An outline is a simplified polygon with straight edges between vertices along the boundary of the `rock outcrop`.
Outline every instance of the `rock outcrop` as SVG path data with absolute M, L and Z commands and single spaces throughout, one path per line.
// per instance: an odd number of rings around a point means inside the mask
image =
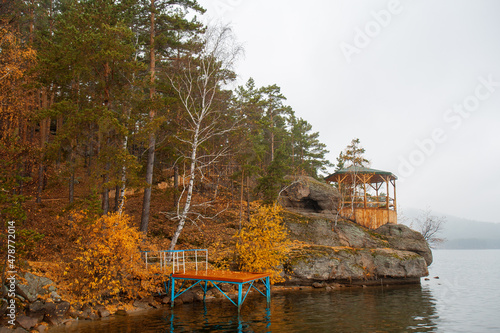
M 43 295 L 57 291 L 56 290 L 53 281 L 45 277 L 35 275 L 28 272 L 23 274 L 23 276 L 26 282 L 22 283 L 16 284 L 16 290 L 17 294 L 23 297 L 30 302 L 35 302 L 39 295 Z
M 23 330 L 29 331 L 35 329 L 39 331 L 45 330 L 49 325 L 58 325 L 69 320 L 68 315 L 70 308 L 70 304 L 60 299 L 53 281 L 45 277 L 26 272 L 21 274 L 24 281 L 20 282 L 15 285 L 15 297 L 16 307 L 14 316 L 7 316 L 6 306 L 8 299 L 1 299 L 0 316 L 0 325 L 5 326 L 11 326 L 12 320 L 15 320 L 16 331 Z
M 289 177 L 286 178 L 292 183 L 285 189 L 281 195 L 280 200 L 283 207 L 303 212 L 327 213 L 336 211 L 340 199 L 340 195 L 337 189 L 331 186 L 321 182 L 311 177 L 305 176 L 300 176 L 295 178 Z
M 432 261 L 432 254 L 422 235 L 403 225 L 397 225 L 387 224 L 376 230 L 370 230 L 352 222 L 341 220 L 335 221 L 333 214 L 300 214 L 288 212 L 285 219 L 289 232 L 290 237 L 301 244 L 291 252 L 284 267 L 284 272 L 287 282 L 293 284 L 307 285 L 319 282 L 329 282 L 353 284 L 400 283 L 411 283 L 418 282 L 420 277 L 428 275 L 427 267 Z
M 433 260 L 431 252 L 427 243 L 421 233 L 413 230 L 404 225 L 385 224 L 374 231 L 381 235 L 386 236 L 391 248 L 414 252 L 420 255 L 425 259 L 427 266 L 431 265 Z

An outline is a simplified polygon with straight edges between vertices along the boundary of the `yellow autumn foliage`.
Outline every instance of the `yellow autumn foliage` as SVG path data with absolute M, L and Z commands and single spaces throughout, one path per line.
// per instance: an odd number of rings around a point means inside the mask
M 29 71 L 34 65 L 36 61 L 36 55 L 35 51 L 25 44 L 22 39 L 14 29 L 5 22 L 0 20 L 0 123 L 0 129 L 2 132 L 2 140 L 12 135 L 20 124 L 20 122 L 26 119 L 31 106 L 32 100 L 28 90 L 25 87 L 30 79 Z
M 75 233 L 80 236 L 76 239 L 77 249 L 77 254 L 65 269 L 64 276 L 69 291 L 72 295 L 74 300 L 83 303 L 106 303 L 118 297 L 134 297 L 149 288 L 148 284 L 154 272 L 144 270 L 140 256 L 139 247 L 142 235 L 137 229 L 130 226 L 130 218 L 126 215 L 120 215 L 115 213 L 103 216 L 92 222 L 85 222 L 85 216 L 80 214 L 73 214 Z
M 251 216 L 250 221 L 243 225 L 241 232 L 237 235 L 238 239 L 236 246 L 241 270 L 251 272 L 262 272 L 271 273 L 271 283 L 282 282 L 283 280 L 281 274 L 282 270 L 280 266 L 285 258 L 290 243 L 287 237 L 287 230 L 283 223 L 282 208 L 278 206 L 262 206 Z

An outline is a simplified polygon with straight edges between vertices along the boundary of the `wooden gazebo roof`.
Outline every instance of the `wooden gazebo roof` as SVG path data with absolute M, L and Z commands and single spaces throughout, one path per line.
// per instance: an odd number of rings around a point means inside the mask
M 364 182 L 367 183 L 376 183 L 385 182 L 389 180 L 396 180 L 398 176 L 396 176 L 390 172 L 380 170 L 357 166 L 351 166 L 347 168 L 342 169 L 326 177 L 325 180 L 328 182 L 339 182 L 352 181 L 354 177 L 363 176 Z

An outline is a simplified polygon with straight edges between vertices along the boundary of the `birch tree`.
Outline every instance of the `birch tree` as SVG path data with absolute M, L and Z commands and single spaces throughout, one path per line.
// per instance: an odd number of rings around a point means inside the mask
M 225 115 L 223 111 L 217 107 L 217 97 L 223 87 L 234 79 L 233 67 L 242 50 L 236 43 L 230 28 L 226 26 L 222 27 L 208 27 L 202 38 L 202 48 L 196 55 L 179 59 L 174 67 L 177 73 L 167 75 L 172 85 L 177 94 L 184 113 L 184 136 L 178 136 L 178 140 L 187 147 L 185 151 L 181 153 L 189 164 L 189 168 L 185 177 L 189 180 L 179 197 L 175 219 L 178 220 L 178 225 L 171 241 L 170 250 L 173 250 L 192 209 L 193 192 L 197 173 L 202 172 L 204 167 L 213 163 L 227 152 L 228 146 L 221 146 L 219 150 L 204 154 L 201 153 L 203 144 L 217 136 L 221 136 L 232 130 L 232 126 L 226 127 L 221 127 L 222 119 Z
M 156 130 L 156 126 L 151 126 L 157 120 L 159 111 L 160 97 L 157 91 L 157 71 L 162 70 L 162 65 L 169 66 L 168 59 L 184 52 L 191 47 L 191 41 L 192 37 L 201 31 L 202 24 L 197 21 L 196 16 L 193 18 L 188 18 L 188 13 L 203 13 L 204 11 L 196 1 L 186 0 L 166 1 L 150 0 L 141 0 L 142 6 L 146 9 L 147 17 L 149 21 L 149 33 L 148 50 L 144 49 L 142 51 L 148 54 L 149 58 L 143 61 L 149 64 L 149 105 L 148 120 L 150 125 L 149 132 L 147 152 L 146 173 L 146 186 L 144 190 L 143 205 L 140 230 L 144 233 L 147 233 L 149 220 L 151 197 L 155 159 L 157 135 Z

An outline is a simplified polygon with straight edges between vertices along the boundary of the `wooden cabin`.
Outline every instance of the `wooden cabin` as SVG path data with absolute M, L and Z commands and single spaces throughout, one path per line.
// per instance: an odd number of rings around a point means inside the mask
M 333 173 L 324 179 L 328 182 L 337 184 L 341 197 L 341 201 L 338 210 L 341 217 L 354 221 L 361 225 L 371 229 L 375 229 L 387 223 L 397 224 L 396 187 L 396 183 L 397 177 L 390 172 L 373 169 L 357 166 L 351 166 Z

